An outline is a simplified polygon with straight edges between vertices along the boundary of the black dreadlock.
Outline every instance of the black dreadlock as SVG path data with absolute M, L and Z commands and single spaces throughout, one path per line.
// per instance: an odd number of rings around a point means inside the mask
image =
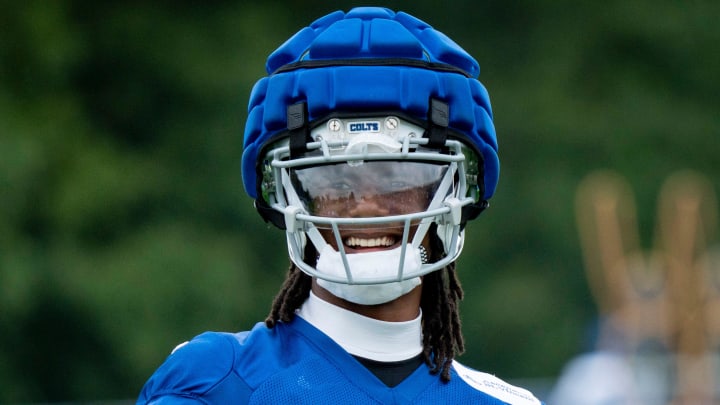
M 447 383 L 450 379 L 450 371 L 453 359 L 464 351 L 464 341 L 461 331 L 461 324 L 459 314 L 459 303 L 463 298 L 463 291 L 456 274 L 454 261 L 444 268 L 423 276 L 421 304 L 423 316 L 422 322 L 423 340 L 423 357 L 432 374 L 439 374 L 442 381 Z M 294 318 L 295 312 L 309 296 L 312 282 L 312 278 L 291 264 L 281 289 L 273 300 L 271 310 L 265 322 L 268 328 L 273 328 L 278 321 L 289 322 Z M 440 260 L 443 248 L 440 240 L 432 228 L 431 233 L 430 262 Z M 314 247 L 307 243 L 305 257 L 315 257 Z

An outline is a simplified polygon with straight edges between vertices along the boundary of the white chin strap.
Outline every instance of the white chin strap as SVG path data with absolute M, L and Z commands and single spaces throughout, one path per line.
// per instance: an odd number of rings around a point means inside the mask
M 416 277 L 408 280 L 379 284 L 349 284 L 332 282 L 318 278 L 318 284 L 336 296 L 354 303 L 364 305 L 375 305 L 389 302 L 406 294 L 421 283 L 420 277 Z M 401 254 L 401 246 L 394 249 L 363 253 L 358 253 L 346 255 L 347 263 L 354 278 L 361 280 L 368 279 L 390 277 L 397 275 Z M 342 255 L 326 244 L 320 253 L 316 267 L 317 271 L 336 277 L 346 277 Z M 407 272 L 414 272 L 419 270 L 422 264 L 420 249 L 408 244 L 406 248 L 403 270 Z

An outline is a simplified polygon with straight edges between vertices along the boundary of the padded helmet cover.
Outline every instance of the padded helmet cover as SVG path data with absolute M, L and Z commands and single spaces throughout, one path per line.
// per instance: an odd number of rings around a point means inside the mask
M 481 154 L 484 162 L 484 198 L 489 199 L 494 194 L 499 174 L 498 149 L 489 96 L 485 88 L 478 80 L 479 66 L 476 60 L 450 39 L 424 22 L 408 14 L 375 7 L 360 7 L 347 12 L 337 11 L 321 18 L 299 31 L 269 56 L 266 66 L 268 75 L 255 84 L 250 97 L 244 137 L 244 150 L 242 158 L 242 171 L 245 190 L 254 199 L 258 198 L 259 160 L 264 147 L 287 129 L 287 107 L 300 102 L 306 102 L 309 123 L 319 120 L 331 114 L 376 112 L 399 113 L 423 122 L 427 121 L 430 98 L 439 99 L 449 105 L 448 127 L 452 136 L 460 139 Z

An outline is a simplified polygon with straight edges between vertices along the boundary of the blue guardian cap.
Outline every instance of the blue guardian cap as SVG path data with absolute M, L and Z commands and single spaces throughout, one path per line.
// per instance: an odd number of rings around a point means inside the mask
M 361 283 L 391 282 L 418 276 L 441 267 L 456 258 L 462 245 L 462 231 L 466 222 L 481 213 L 494 193 L 499 175 L 498 149 L 488 92 L 478 80 L 479 68 L 477 61 L 449 38 L 426 23 L 408 14 L 375 7 L 360 7 L 347 12 L 337 11 L 321 18 L 296 33 L 269 56 L 266 66 L 268 74 L 254 85 L 249 102 L 242 160 L 243 183 L 261 215 L 279 227 L 287 230 L 291 258 L 303 271 L 322 278 L 313 265 L 303 262 L 303 250 L 309 237 L 320 253 L 327 245 L 317 229 L 332 229 L 336 233 L 330 244 L 344 256 L 342 228 L 399 224 L 405 230 L 397 242 L 417 249 L 433 222 L 445 246 L 446 260 L 442 263 L 424 263 L 422 270 L 403 271 L 404 259 L 400 259 L 398 273 L 390 277 L 357 281 L 344 258 L 345 274 L 332 278 L 334 282 Z M 425 199 L 422 213 L 382 214 L 343 217 L 319 215 L 310 208 L 320 206 L 310 195 L 340 195 L 337 191 L 322 189 L 302 190 L 302 184 L 316 184 L 306 178 L 308 173 L 326 177 L 352 170 L 376 173 L 380 170 L 394 170 L 393 176 L 428 167 L 398 164 L 361 164 L 376 161 L 398 162 L 409 161 L 443 166 L 432 173 L 442 173 Z M 316 166 L 325 168 L 325 174 L 307 169 Z M 355 194 L 350 202 L 365 201 Z

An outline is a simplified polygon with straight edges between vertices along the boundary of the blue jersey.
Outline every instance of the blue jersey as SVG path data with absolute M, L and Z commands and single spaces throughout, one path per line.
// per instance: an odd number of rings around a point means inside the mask
M 510 385 L 490 375 L 472 370 L 454 361 L 450 382 L 444 383 L 423 364 L 397 386 L 391 388 L 384 384 L 358 361 L 327 336 L 299 316 L 287 324 L 281 322 L 271 329 L 259 322 L 251 331 L 233 334 L 229 333 L 207 332 L 178 347 L 144 385 L 137 404 L 316 404 L 470 404 L 491 405 L 495 404 L 536 405 L 541 403 L 527 391 Z

